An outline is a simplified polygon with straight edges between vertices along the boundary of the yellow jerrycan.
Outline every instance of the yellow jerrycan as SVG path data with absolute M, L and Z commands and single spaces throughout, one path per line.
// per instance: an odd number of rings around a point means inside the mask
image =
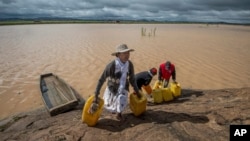
M 91 95 L 93 96 L 89 97 L 85 104 L 83 108 L 82 117 L 82 122 L 86 123 L 89 126 L 94 126 L 96 125 L 99 118 L 101 114 L 103 108 L 104 102 L 105 101 L 101 98 L 100 97 L 98 101 L 99 106 L 96 112 L 92 114 L 91 114 L 88 112 L 91 105 L 94 99 L 95 95 Z
M 140 99 L 139 99 L 136 94 L 132 93 L 130 95 L 130 101 L 129 106 L 134 115 L 137 116 L 141 115 L 142 113 L 146 111 L 147 99 L 145 95 L 141 92 L 140 91 L 141 97 Z
M 150 85 L 145 85 L 147 86 L 143 85 L 142 87 L 145 93 L 147 94 L 151 94 L 152 93 L 152 89 Z
M 162 87 L 162 82 L 158 80 L 154 83 L 153 89 L 157 89 Z
M 171 82 L 170 84 L 170 88 L 172 93 L 174 97 L 179 97 L 181 94 L 181 88 L 180 84 L 176 82 L 177 83 Z
M 162 92 L 161 88 L 162 90 L 162 82 L 158 80 L 154 83 L 154 84 L 152 92 L 153 102 L 156 103 L 162 103 L 163 101 Z
M 158 89 L 153 89 L 152 94 L 154 104 L 155 103 L 162 103 L 163 101 L 162 92 L 161 88 L 156 88 Z
M 171 91 L 170 88 L 163 88 L 161 89 L 162 91 L 162 96 L 164 101 L 169 101 L 173 100 L 173 96 Z

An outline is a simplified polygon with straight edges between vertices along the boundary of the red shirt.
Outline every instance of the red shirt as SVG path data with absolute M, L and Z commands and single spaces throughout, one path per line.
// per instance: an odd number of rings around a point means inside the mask
M 175 67 L 173 63 L 172 65 L 171 63 L 170 68 L 168 71 L 166 68 L 166 63 L 162 63 L 160 66 L 159 75 L 161 76 L 158 76 L 162 79 L 169 80 L 171 76 L 175 71 Z

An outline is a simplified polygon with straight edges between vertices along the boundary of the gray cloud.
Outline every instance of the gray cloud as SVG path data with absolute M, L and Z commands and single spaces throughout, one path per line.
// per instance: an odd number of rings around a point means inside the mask
M 200 0 L 133 0 L 120 1 L 114 0 L 0 0 L 0 18 L 25 18 L 48 17 L 63 17 L 67 18 L 94 19 L 129 19 L 133 20 L 138 19 L 144 19 L 162 21 L 194 21 L 217 22 L 247 23 L 250 23 L 250 0 L 207 0 L 209 1 Z

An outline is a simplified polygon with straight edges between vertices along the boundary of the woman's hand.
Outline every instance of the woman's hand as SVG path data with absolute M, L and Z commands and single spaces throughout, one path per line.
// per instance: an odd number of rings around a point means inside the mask
M 133 94 L 138 95 L 136 96 L 140 99 L 142 96 L 140 92 L 137 92 L 137 94 L 134 90 Z
M 97 111 L 99 106 L 98 101 L 98 96 L 95 96 L 94 100 L 93 100 L 88 112 L 88 113 L 93 114 Z
M 95 101 L 93 101 L 89 109 L 88 113 L 93 114 L 98 110 L 99 104 L 94 102 Z

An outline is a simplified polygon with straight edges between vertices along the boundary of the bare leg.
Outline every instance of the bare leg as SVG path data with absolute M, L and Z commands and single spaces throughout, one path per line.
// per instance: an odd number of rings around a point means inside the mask
M 122 114 L 121 113 L 117 113 L 117 117 L 116 118 L 120 121 L 124 120 L 123 119 Z
M 166 88 L 168 87 L 169 80 L 165 80 L 164 85 L 163 83 L 165 89 Z

